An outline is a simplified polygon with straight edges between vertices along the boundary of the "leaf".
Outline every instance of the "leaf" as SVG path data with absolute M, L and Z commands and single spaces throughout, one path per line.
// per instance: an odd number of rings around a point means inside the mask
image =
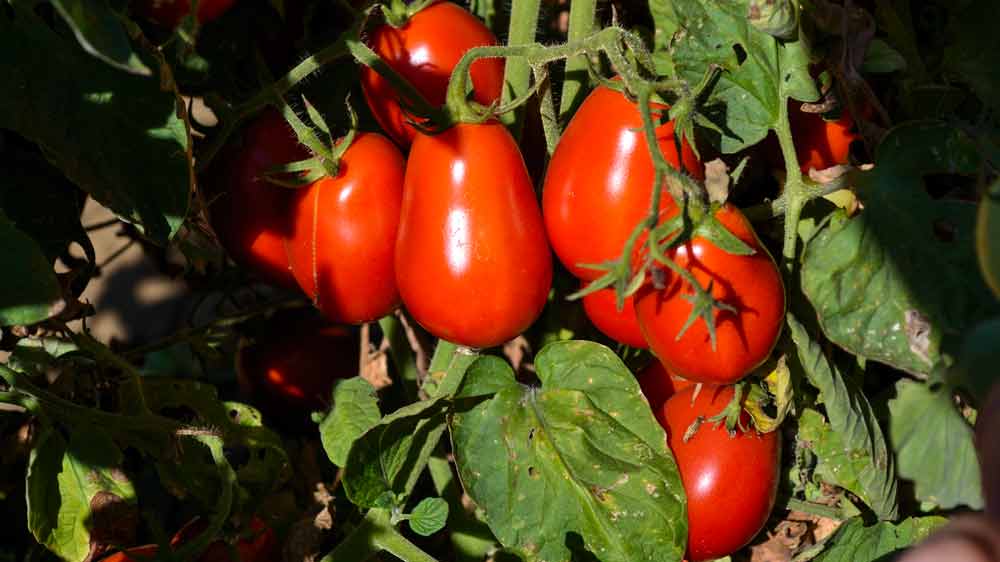
M 882 362 L 910 373 L 929 374 L 941 358 L 942 352 L 954 353 L 957 339 L 947 340 L 947 334 L 960 334 L 977 322 L 999 312 L 1000 308 L 978 273 L 972 238 L 975 207 L 968 203 L 950 199 L 932 200 L 923 187 L 922 176 L 933 173 L 971 174 L 978 170 L 979 158 L 971 141 L 960 131 L 940 122 L 912 122 L 892 129 L 876 151 L 876 167 L 858 175 L 856 184 L 866 209 L 852 219 L 840 211 L 807 243 L 803 257 L 801 287 L 815 309 L 824 332 L 832 341 L 856 355 Z
M 378 423 L 355 441 L 349 452 L 343 479 L 344 488 L 351 502 L 362 507 L 398 507 L 398 505 L 383 505 L 387 498 L 392 498 L 391 503 L 403 503 L 412 490 L 428 459 L 440 440 L 446 426 L 445 419 L 448 405 L 444 396 L 439 397 L 406 406 L 381 419 Z
M 368 381 L 359 376 L 337 382 L 333 392 L 333 407 L 320 424 L 320 436 L 324 449 L 332 463 L 337 466 L 345 466 L 351 446 L 363 434 L 378 424 L 381 417 L 375 390 Z
M 934 504 L 944 509 L 952 509 L 962 504 L 976 510 L 983 507 L 979 466 L 975 450 L 973 430 L 956 408 L 949 390 L 944 386 L 932 391 L 927 385 L 907 380 L 899 380 L 896 385 L 896 397 L 889 401 L 891 439 L 898 458 L 899 477 L 914 481 L 916 499 Z
M 0 238 L 3 242 L 4 250 L 0 259 L 0 270 L 4 271 L 0 279 L 0 326 L 33 324 L 46 319 L 59 312 L 63 305 L 62 292 L 50 263 L 37 243 L 14 225 L 4 214 L 0 211 Z
M 528 560 L 570 560 L 571 544 L 579 543 L 603 562 L 679 561 L 684 553 L 687 533 L 685 502 L 679 475 L 661 428 L 654 418 L 632 374 L 610 349 L 590 341 L 566 341 L 549 344 L 537 355 L 535 365 L 542 388 L 518 384 L 510 367 L 499 358 L 485 356 L 471 366 L 458 396 L 451 424 L 455 458 L 465 490 L 482 510 L 493 533 L 504 546 Z
M 814 562 L 871 562 L 888 560 L 894 554 L 927 538 L 933 530 L 948 522 L 944 517 L 931 516 L 908 518 L 897 524 L 886 522 L 880 522 L 865 528 L 863 520 L 859 517 L 852 518 L 841 525 L 838 529 L 825 543 L 828 547 L 818 556 L 814 558 Z
M 58 13 L 72 29 L 81 47 L 89 54 L 114 67 L 134 74 L 147 76 L 153 73 L 132 50 L 128 37 L 118 16 L 112 10 L 106 0 L 53 0 L 52 4 Z
M 11 129 L 41 146 L 47 156 L 69 179 L 124 219 L 134 222 L 153 241 L 164 244 L 179 228 L 187 211 L 192 174 L 189 157 L 186 125 L 176 114 L 176 100 L 173 93 L 161 91 L 156 77 L 141 77 L 124 73 L 100 62 L 81 51 L 78 46 L 47 28 L 33 12 L 16 9 L 13 19 L 0 13 L 0 48 L 6 55 L 0 59 L 0 76 L 4 77 L 5 88 L 0 89 L 0 128 Z
M 980 201 L 976 221 L 976 247 L 979 263 L 983 276 L 995 295 L 1000 299 L 1000 179 L 997 179 L 986 191 Z
M 414 509 L 409 517 L 409 524 L 411 529 L 416 533 L 422 536 L 429 536 L 434 534 L 445 526 L 448 516 L 449 509 L 448 504 L 443 498 L 424 498 Z
M 28 527 L 38 541 L 63 559 L 73 562 L 85 561 L 90 554 L 92 540 L 108 530 L 101 525 L 123 524 L 124 512 L 133 511 L 137 496 L 132 485 L 118 467 L 123 459 L 122 453 L 107 434 L 95 427 L 75 428 L 68 443 L 56 430 L 46 429 L 30 457 L 27 479 Z
M 870 405 L 862 392 L 852 384 L 845 380 L 836 365 L 829 361 L 818 344 L 810 337 L 803 326 L 789 313 L 787 319 L 791 337 L 797 348 L 799 361 L 807 379 L 820 393 L 819 399 L 824 405 L 831 429 L 837 435 L 829 439 L 838 439 L 856 474 L 837 483 L 855 492 L 874 512 L 880 519 L 891 520 L 897 518 L 898 510 L 896 495 L 897 489 L 893 458 L 888 449 L 881 429 Z M 836 457 L 833 450 L 835 443 L 821 442 L 817 455 L 823 452 L 828 454 L 824 460 L 832 467 L 845 460 Z
M 798 439 L 806 444 L 817 458 L 815 473 L 824 482 L 841 487 L 864 499 L 867 495 L 860 480 L 867 464 L 871 462 L 867 455 L 859 454 L 844 443 L 843 436 L 832 428 L 820 412 L 806 408 L 798 420 L 799 426 Z
M 890 46 L 887 42 L 880 38 L 874 38 L 869 44 L 860 70 L 864 73 L 890 73 L 906 69 L 906 60 L 901 54 Z
M 1000 346 L 996 346 L 1000 338 L 1000 317 L 996 317 L 978 325 L 964 335 L 956 363 L 947 371 L 946 380 L 951 386 L 961 388 L 968 392 L 978 405 L 984 404 L 991 389 L 1000 379 L 1000 372 L 996 369 L 1000 362 Z
M 748 14 L 748 0 L 680 0 L 672 2 L 678 31 L 673 36 L 671 55 L 678 74 L 692 84 L 700 83 L 711 66 L 718 65 L 724 70 L 707 103 L 716 113 L 711 116 L 725 132 L 718 141 L 723 152 L 733 153 L 759 142 L 779 122 L 779 110 L 789 97 L 802 101 L 814 101 L 820 96 L 809 73 L 809 55 L 807 46 L 796 38 L 783 42 L 752 26 Z
M 996 3 L 991 0 L 974 0 L 965 4 L 964 9 L 953 16 L 949 26 L 949 34 L 957 39 L 945 48 L 942 67 L 968 84 L 976 94 L 991 110 L 995 119 L 1000 113 L 1000 75 L 996 72 L 997 64 L 996 53 L 1000 51 L 1000 35 L 995 32 Z

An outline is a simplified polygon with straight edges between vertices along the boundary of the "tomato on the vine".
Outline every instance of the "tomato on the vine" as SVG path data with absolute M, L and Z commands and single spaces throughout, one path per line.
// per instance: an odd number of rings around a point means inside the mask
M 338 177 L 323 177 L 312 184 L 296 191 L 292 209 L 294 228 L 288 243 L 288 257 L 296 280 L 327 318 L 335 322 L 354 324 L 375 320 L 395 309 L 399 304 L 393 256 L 402 198 L 405 161 L 398 148 L 384 136 L 376 133 L 359 133 L 342 157 Z
M 216 158 L 203 176 L 201 182 L 208 205 L 211 224 L 220 241 L 234 261 L 270 283 L 290 288 L 298 287 L 290 269 L 284 241 L 291 231 L 292 191 L 266 181 L 262 174 L 273 166 L 303 159 L 309 155 L 305 148 L 299 145 L 292 130 L 276 110 L 267 108 L 244 129 L 242 135 L 231 141 Z
M 575 277 L 587 280 L 597 279 L 603 272 L 580 267 L 580 264 L 597 264 L 618 258 L 627 239 L 641 220 L 648 216 L 654 178 L 654 169 L 642 128 L 641 116 L 637 105 L 622 93 L 605 86 L 598 86 L 583 102 L 561 137 L 548 168 L 543 187 L 542 206 L 548 235 L 556 255 Z M 680 157 L 676 148 L 673 122 L 669 121 L 656 128 L 658 143 L 668 163 L 677 168 L 683 167 L 691 176 L 703 177 L 702 167 L 688 143 L 682 141 Z M 661 211 L 674 207 L 670 194 L 663 192 L 660 205 Z M 652 105 L 654 120 L 666 109 L 663 105 Z
M 825 120 L 822 115 L 802 112 L 800 102 L 791 101 L 789 108 L 790 127 L 801 171 L 807 174 L 810 169 L 822 170 L 838 164 L 845 164 L 849 162 L 850 147 L 853 141 L 860 139 L 860 135 L 854 130 L 854 121 L 848 108 L 842 108 L 839 118 L 835 120 Z
M 657 417 L 666 431 L 669 445 L 676 460 L 686 495 L 689 527 L 687 559 L 694 562 L 727 556 L 746 545 L 761 529 L 766 522 L 773 507 L 780 478 L 780 439 L 778 431 L 760 435 L 754 430 L 743 432 L 737 428 L 735 437 L 730 437 L 725 427 L 703 422 L 690 439 L 684 440 L 685 433 L 698 418 L 706 419 L 720 413 L 735 395 L 732 387 L 706 386 L 695 396 L 693 387 L 678 392 L 665 402 Z M 749 416 L 743 411 L 742 420 L 745 427 L 749 422 Z
M 463 8 L 451 2 L 440 1 L 424 8 L 408 19 L 405 24 L 397 28 L 387 24 L 379 26 L 372 31 L 367 43 L 389 66 L 407 80 L 433 105 L 444 104 L 449 79 L 454 68 L 465 52 L 474 47 L 498 45 L 497 38 L 480 20 Z M 371 68 L 362 67 L 360 78 L 364 96 L 377 121 L 392 138 L 405 147 L 413 142 L 417 130 L 407 122 L 407 116 L 400 104 L 399 95 L 389 82 Z M 484 105 L 489 105 L 500 98 L 503 86 L 504 58 L 485 58 L 472 63 L 470 71 L 475 100 Z
M 653 411 L 657 413 L 665 401 L 678 392 L 697 383 L 669 373 L 660 362 L 654 359 L 649 365 L 636 375 L 642 392 Z
M 538 317 L 546 301 L 552 278 L 551 257 L 533 187 L 517 145 L 507 129 L 496 121 L 479 124 L 459 124 L 437 135 L 418 135 L 413 144 L 406 171 L 403 206 L 396 249 L 396 276 L 403 302 L 416 321 L 435 336 L 463 345 L 480 348 L 498 345 L 522 333 Z
M 237 559 L 232 552 L 232 549 L 221 540 L 215 541 L 208 545 L 197 562 L 270 562 L 277 554 L 278 545 L 275 533 L 264 521 L 257 517 L 252 517 L 246 536 L 241 537 L 235 545 Z M 153 544 L 130 548 L 113 554 L 101 560 L 103 562 L 145 562 L 155 557 L 159 550 L 157 545 Z M 172 547 L 176 548 L 197 536 L 206 527 L 203 519 L 195 519 L 180 529 L 170 541 Z
M 614 288 L 609 287 L 586 295 L 582 299 L 584 310 L 587 316 L 595 327 L 610 338 L 620 343 L 639 349 L 644 349 L 648 347 L 640 329 L 636 318 L 632 296 L 625 297 L 623 309 L 618 311 Z M 581 288 L 586 286 L 588 282 L 582 281 Z
M 240 388 L 267 415 L 278 422 L 288 422 L 292 425 L 299 421 L 306 421 L 310 412 L 319 410 L 329 405 L 332 389 L 336 380 L 357 375 L 359 366 L 360 342 L 358 335 L 349 328 L 331 323 L 310 307 L 278 312 L 268 319 L 259 331 L 248 334 L 248 338 L 242 342 L 237 357 L 237 371 Z
M 175 28 L 186 16 L 190 15 L 191 7 L 190 0 L 141 0 L 135 4 L 136 13 L 153 22 L 169 28 Z M 199 24 L 205 24 L 219 17 L 233 6 L 237 0 L 199 0 L 197 4 L 197 19 Z
M 710 282 L 712 298 L 736 310 L 717 308 L 712 312 L 717 340 L 714 350 L 706 322 L 700 318 L 690 324 L 681 338 L 677 337 L 687 321 L 693 307 L 694 288 L 675 273 L 661 265 L 656 266 L 665 276 L 664 289 L 657 289 L 648 282 L 635 294 L 635 306 L 639 324 L 651 349 L 669 371 L 692 381 L 726 385 L 739 380 L 768 358 L 780 333 L 785 313 L 785 294 L 781 275 L 766 248 L 760 243 L 749 222 L 738 208 L 726 203 L 714 213 L 720 224 L 755 251 L 752 255 L 742 256 L 728 253 L 702 237 L 696 236 L 667 252 L 667 257 L 691 273 L 702 287 L 707 289 Z

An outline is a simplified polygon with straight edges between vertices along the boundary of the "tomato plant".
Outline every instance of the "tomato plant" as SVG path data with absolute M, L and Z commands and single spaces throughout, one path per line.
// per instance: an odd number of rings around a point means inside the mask
M 355 324 L 375 320 L 393 310 L 400 303 L 393 263 L 393 248 L 398 226 L 403 184 L 404 160 L 398 149 L 385 137 L 374 133 L 359 134 L 344 154 L 336 177 L 324 177 L 304 188 L 297 190 L 292 207 L 294 226 L 288 241 L 288 258 L 299 285 L 330 321 Z
M 437 1 L 420 10 L 399 27 L 385 24 L 373 29 L 369 41 L 372 49 L 391 67 L 410 82 L 432 105 L 444 104 L 448 80 L 455 66 L 463 54 L 472 47 L 494 45 L 499 43 L 493 34 L 482 22 L 459 5 L 446 1 Z M 364 67 L 361 72 L 362 89 L 369 107 L 383 129 L 402 146 L 409 146 L 413 141 L 416 132 L 399 100 L 399 95 L 385 79 L 372 69 Z M 504 66 L 502 59 L 484 59 L 474 64 L 471 70 L 475 99 L 486 106 L 499 99 L 503 84 Z
M 565 266 L 578 278 L 591 280 L 601 276 L 599 271 L 582 267 L 581 264 L 599 264 L 618 257 L 625 242 L 640 220 L 648 216 L 654 169 L 641 128 L 641 117 L 636 104 L 609 87 L 599 86 L 593 90 L 574 115 L 562 136 L 546 172 L 542 203 L 548 236 L 555 252 Z M 680 158 L 675 145 L 673 122 L 668 121 L 656 128 L 656 136 L 667 161 L 676 168 L 682 167 L 695 177 L 702 177 L 702 168 L 688 144 L 683 142 Z M 672 199 L 664 196 L 661 200 L 661 211 L 672 207 Z M 659 104 L 655 109 L 661 113 L 665 108 Z
M 513 137 L 498 122 L 458 125 L 436 135 L 418 135 L 408 159 L 395 265 L 400 293 L 408 312 L 427 330 L 441 339 L 473 347 L 491 347 L 508 341 L 526 329 L 540 314 L 551 285 L 552 265 L 542 219 L 525 165 Z
M 618 310 L 614 289 L 606 288 L 586 295 L 581 299 L 587 316 L 597 329 L 615 341 L 637 348 L 646 348 L 647 344 L 639 327 L 635 314 L 632 297 L 627 297 L 624 301 L 622 310 Z M 586 281 L 581 285 L 586 287 Z
M 669 371 L 692 381 L 727 385 L 740 380 L 769 357 L 781 330 L 785 309 L 784 285 L 776 265 L 765 247 L 761 244 L 748 221 L 737 208 L 727 204 L 714 213 L 719 222 L 754 251 L 752 255 L 744 256 L 729 254 L 703 238 L 697 236 L 668 252 L 668 257 L 692 274 L 703 287 L 711 286 L 711 295 L 734 310 L 716 308 L 713 312 L 715 328 L 714 345 L 706 322 L 692 323 L 682 336 L 678 337 L 692 310 L 692 287 L 678 275 L 666 270 L 664 288 L 659 290 L 650 284 L 641 288 L 635 297 L 635 308 L 639 324 L 651 349 Z
M 693 387 L 678 391 L 664 403 L 657 417 L 666 431 L 669 445 L 676 459 L 686 493 L 689 525 L 687 556 L 691 562 L 714 559 L 730 555 L 745 545 L 761 530 L 774 505 L 780 474 L 780 437 L 778 433 L 759 434 L 753 430 L 747 431 L 737 430 L 736 436 L 730 436 L 724 427 L 715 427 L 709 422 L 702 423 L 692 437 L 685 439 L 690 425 L 720 413 L 733 396 L 733 388 L 707 386 L 695 395 Z M 748 425 L 749 415 L 743 414 L 741 422 Z
M 149 20 L 169 28 L 174 28 L 180 23 L 182 19 L 190 14 L 191 9 L 190 0 L 141 0 L 134 5 L 136 13 Z M 199 0 L 197 4 L 197 19 L 200 24 L 205 24 L 218 18 L 235 4 L 236 0 Z

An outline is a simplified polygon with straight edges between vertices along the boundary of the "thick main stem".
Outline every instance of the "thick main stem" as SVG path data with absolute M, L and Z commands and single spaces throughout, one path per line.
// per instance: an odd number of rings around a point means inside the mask
M 782 196 L 785 200 L 785 219 L 782 255 L 786 273 L 790 273 L 795 267 L 797 234 L 802 209 L 805 203 L 807 189 L 803 180 L 792 137 L 790 128 L 787 99 L 782 98 L 779 103 L 779 120 L 775 131 L 779 141 L 786 168 L 786 182 Z
M 588 70 L 589 62 L 586 54 L 582 54 L 571 57 L 566 60 L 564 79 L 559 108 L 559 121 L 563 124 L 571 113 L 578 107 L 586 93 L 584 87 L 589 81 L 589 74 Z M 596 0 L 573 0 L 570 5 L 569 26 L 567 40 L 572 41 L 589 36 L 595 27 Z
M 530 44 L 534 42 L 540 6 L 540 0 L 513 0 L 508 37 L 508 45 Z M 519 57 L 506 60 L 505 69 L 504 87 L 502 95 L 502 103 L 507 104 L 513 100 L 524 95 L 529 90 L 531 81 L 531 67 L 526 59 Z M 515 139 L 520 139 L 524 121 L 525 111 L 523 107 L 500 115 L 501 120 L 508 128 Z

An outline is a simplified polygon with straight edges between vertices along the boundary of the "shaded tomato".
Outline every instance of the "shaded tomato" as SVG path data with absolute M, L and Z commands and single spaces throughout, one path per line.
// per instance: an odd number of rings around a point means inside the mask
M 169 28 L 174 28 L 191 12 L 190 0 L 141 0 L 134 4 L 136 12 L 141 16 L 153 22 Z M 205 24 L 219 17 L 233 6 L 236 0 L 199 0 L 197 4 L 197 19 L 200 24 Z
M 442 105 L 445 101 L 448 81 L 455 66 L 465 52 L 474 47 L 500 44 L 492 32 L 475 16 L 457 4 L 442 1 L 432 4 L 414 15 L 401 27 L 395 28 L 387 24 L 379 26 L 372 31 L 367 43 L 387 64 L 407 80 L 433 105 Z M 400 106 L 398 92 L 374 70 L 364 65 L 361 69 L 360 77 L 363 94 L 374 116 L 382 127 L 392 138 L 405 147 L 412 143 L 416 132 L 414 127 L 406 123 L 406 114 Z M 504 63 L 502 58 L 478 59 L 470 68 L 475 101 L 488 105 L 500 98 L 503 85 Z
M 273 184 L 261 177 L 264 172 L 274 166 L 307 158 L 309 154 L 297 141 L 292 130 L 276 110 L 268 108 L 258 116 L 220 152 L 202 178 L 201 184 L 208 206 L 211 224 L 220 241 L 234 261 L 267 282 L 290 288 L 297 287 L 289 265 L 284 239 L 290 234 L 293 194 L 291 190 Z
M 294 424 L 307 421 L 311 412 L 323 409 L 329 405 L 332 389 L 336 380 L 357 375 L 359 367 L 360 343 L 358 335 L 349 328 L 331 323 L 311 308 L 283 311 L 275 314 L 243 341 L 237 356 L 238 381 L 242 392 L 252 398 L 252 402 L 276 421 Z
M 819 114 L 813 114 L 800 111 L 801 103 L 791 100 L 789 110 L 790 126 L 798 160 L 802 171 L 806 173 L 811 169 L 821 170 L 839 164 L 849 163 L 850 146 L 853 141 L 860 139 L 860 135 L 854 131 L 854 121 L 848 109 L 844 107 L 839 118 L 835 120 L 826 120 Z
M 399 296 L 396 286 L 393 259 L 393 250 L 399 222 L 405 164 L 402 154 L 386 137 L 375 133 L 360 133 L 343 156 L 338 177 L 326 177 L 296 191 L 292 207 L 294 230 L 288 242 L 288 255 L 295 278 L 300 286 L 330 321 L 353 324 L 376 320 L 399 306 Z
M 500 123 L 493 121 L 482 124 L 459 124 L 437 135 L 418 135 L 412 147 L 406 171 L 403 206 L 396 249 L 396 273 L 402 300 L 417 322 L 437 337 L 471 347 L 492 347 L 513 338 L 530 326 L 545 305 L 552 278 L 552 264 L 541 215 L 528 173 L 514 139 Z
M 675 457 L 686 494 L 689 525 L 687 559 L 694 562 L 728 556 L 749 543 L 765 524 L 773 507 L 779 481 L 780 459 L 780 438 L 778 432 L 760 434 L 753 430 L 730 437 L 724 426 L 715 427 L 710 423 L 703 423 L 687 443 L 682 437 L 697 417 L 708 418 L 721 412 L 733 397 L 733 387 L 705 386 L 695 398 L 693 387 L 679 391 L 666 401 L 657 417 L 666 431 L 669 445 Z M 743 412 L 743 423 L 749 423 L 749 416 Z
M 580 279 L 593 280 L 601 275 L 600 271 L 583 268 L 578 264 L 595 264 L 618 258 L 626 241 L 638 223 L 648 215 L 654 177 L 652 161 L 641 128 L 641 117 L 637 106 L 621 93 L 600 85 L 585 99 L 565 130 L 553 155 L 544 180 L 542 204 L 547 232 L 555 253 L 572 274 Z M 677 155 L 673 122 L 667 122 L 656 129 L 659 144 L 668 162 L 677 169 L 682 161 L 688 173 L 697 178 L 703 177 L 702 167 L 687 142 L 682 144 L 682 159 Z M 661 200 L 661 210 L 675 206 L 665 191 Z M 657 104 L 653 118 L 665 108 Z
M 749 222 L 738 208 L 726 203 L 714 215 L 724 227 L 754 250 L 748 257 L 730 254 L 698 236 L 668 252 L 667 256 L 691 273 L 704 289 L 712 281 L 712 294 L 715 299 L 736 309 L 736 313 L 716 308 L 714 315 L 717 342 L 714 351 L 706 324 L 701 318 L 691 324 L 681 338 L 677 338 L 692 309 L 693 288 L 679 276 L 664 268 L 660 269 L 665 278 L 664 289 L 657 289 L 647 282 L 635 295 L 635 305 L 638 321 L 649 347 L 669 371 L 692 381 L 726 385 L 739 380 L 768 358 L 780 334 L 785 310 L 785 298 L 782 278 L 771 256 L 757 238 Z
M 221 540 L 211 542 L 198 559 L 199 562 L 269 562 L 277 556 L 278 544 L 274 531 L 261 519 L 253 517 L 245 534 L 238 540 L 235 546 L 236 553 Z M 156 544 L 136 547 L 124 550 L 102 559 L 102 562 L 146 562 L 153 559 L 159 550 Z M 206 527 L 205 520 L 198 518 L 183 526 L 170 541 L 172 547 L 176 548 L 193 539 Z
M 654 359 L 650 364 L 637 374 L 637 379 L 643 394 L 654 412 L 658 412 L 665 401 L 678 392 L 697 383 L 669 373 L 660 362 Z
M 582 298 L 585 313 L 595 327 L 610 338 L 618 342 L 635 348 L 644 349 L 649 347 L 642 335 L 635 314 L 632 295 L 626 298 L 622 310 L 618 311 L 614 288 L 606 288 L 587 295 Z M 581 289 L 587 285 L 587 281 L 581 281 Z
M 102 559 L 102 562 L 146 562 L 153 559 L 158 550 L 157 545 L 146 545 L 135 547 L 120 551 Z

